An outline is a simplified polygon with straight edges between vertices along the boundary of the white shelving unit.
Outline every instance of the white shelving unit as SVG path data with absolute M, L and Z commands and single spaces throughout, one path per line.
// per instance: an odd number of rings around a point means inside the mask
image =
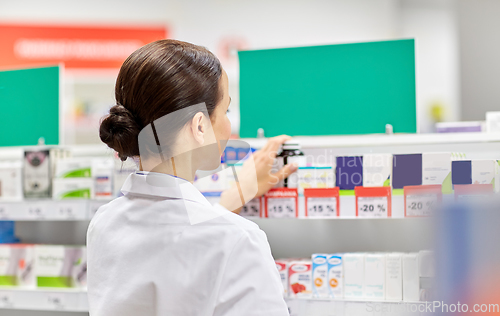
M 352 300 L 336 300 L 304 299 L 286 299 L 290 312 L 290 316 L 300 316 L 304 315 L 319 316 L 359 316 L 392 315 L 396 316 L 411 315 L 420 315 L 419 312 L 425 308 L 426 302 L 413 302 L 391 301 L 374 301 Z
M 24 289 L 0 287 L 0 310 L 4 309 L 13 310 L 51 311 L 68 312 L 87 312 L 89 310 L 86 291 L 65 289 Z M 421 305 L 425 305 L 425 302 L 378 301 L 348 300 L 306 299 L 293 299 L 287 298 L 286 301 L 292 316 L 310 315 L 319 316 L 358 316 L 379 315 L 380 310 L 393 311 L 395 315 L 403 315 L 402 310 L 409 310 L 417 308 Z
M 31 289 L 14 288 L 0 287 L 0 309 L 21 310 L 52 311 L 81 312 L 88 312 L 89 308 L 88 306 L 87 293 L 84 291 L 77 289 Z
M 294 137 L 294 140 L 299 140 L 303 148 L 326 148 L 349 147 L 383 146 L 385 147 L 394 146 L 448 144 L 483 143 L 500 142 L 500 132 L 496 133 L 449 133 L 427 134 L 393 134 L 389 135 L 383 134 L 356 135 L 342 136 L 302 136 Z M 266 139 L 252 138 L 240 139 L 246 141 L 255 148 L 260 148 L 266 143 Z
M 25 221 L 86 221 L 90 220 L 100 206 L 105 204 L 109 201 L 85 200 L 67 200 L 63 201 L 43 200 L 29 200 L 31 201 L 8 202 L 0 202 L 0 220 Z
M 100 206 L 110 201 L 86 200 L 66 200 L 62 201 L 46 200 L 29 200 L 31 201 L 7 202 L 0 202 L 0 220 L 11 221 L 90 221 Z M 355 196 L 340 196 L 341 213 L 339 217 L 325 218 L 297 218 L 297 220 L 340 220 L 344 219 L 367 220 L 382 220 L 401 219 L 405 218 L 404 213 L 404 196 L 392 196 L 392 216 L 388 218 L 364 218 L 355 216 Z M 446 199 L 453 199 L 453 195 L 443 197 Z M 262 218 L 255 218 L 258 220 L 270 220 Z M 300 199 L 299 203 L 304 203 L 303 199 Z M 253 220 L 254 218 L 248 218 Z
M 354 217 L 354 196 L 341 196 L 341 216 L 337 219 L 253 219 L 267 235 L 274 257 L 304 257 L 316 252 L 332 253 L 336 252 L 383 251 L 411 252 L 426 249 L 432 246 L 433 218 L 404 218 L 403 196 L 392 196 L 392 219 L 363 219 Z M 464 152 L 469 159 L 500 159 L 500 133 L 463 133 L 457 134 L 378 135 L 297 137 L 306 155 L 317 157 L 323 156 L 354 155 L 368 153 L 390 153 L 395 154 L 433 152 Z M 0 220 L 15 220 L 19 237 L 26 242 L 64 243 L 83 244 L 88 223 L 97 208 L 107 201 L 65 201 L 41 200 L 40 201 L 0 202 Z M 7 310 L 67 311 L 58 314 L 68 316 L 75 312 L 85 315 L 88 308 L 85 292 L 78 290 L 39 289 L 33 290 L 10 288 L 0 288 L 0 314 L 10 315 Z M 306 300 L 286 299 L 293 316 L 322 316 L 407 315 L 400 309 L 415 305 L 420 306 L 423 302 L 406 303 L 382 301 L 374 302 L 339 300 Z M 73 152 L 73 156 L 112 156 L 113 152 L 104 145 L 66 146 Z M 21 159 L 23 147 L 0 149 L 0 160 Z M 260 148 L 266 143 L 267 139 L 242 139 L 255 148 Z M 381 310 L 389 311 L 382 314 Z M 370 312 L 371 307 L 376 309 Z

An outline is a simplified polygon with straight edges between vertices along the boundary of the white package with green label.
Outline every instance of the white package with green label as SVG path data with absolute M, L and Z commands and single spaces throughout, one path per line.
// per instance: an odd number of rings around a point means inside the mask
M 78 199 L 89 199 L 93 198 L 94 185 L 94 181 L 90 178 L 67 178 L 63 179 L 53 179 L 53 197 L 55 200 Z
M 17 285 L 17 271 L 19 256 L 19 249 L 21 248 L 5 244 L 3 245 L 0 244 L 0 286 L 13 286 Z
M 40 245 L 35 245 L 35 271 L 37 286 L 40 287 L 53 287 L 68 288 L 73 286 L 72 276 L 73 274 L 73 269 L 81 253 L 81 247 L 72 246 Z
M 92 176 L 92 172 L 91 159 L 89 158 L 64 158 L 56 160 L 55 165 L 55 171 L 54 178 L 89 178 Z
M 35 260 L 35 254 L 34 245 L 20 245 L 20 255 L 18 268 L 17 273 L 17 277 L 18 285 L 22 287 L 27 287 L 31 288 L 36 286 L 35 274 L 34 270 Z
M 80 247 L 80 252 L 77 256 L 73 267 L 72 276 L 72 283 L 74 287 L 86 289 L 87 285 L 87 254 L 86 247 Z

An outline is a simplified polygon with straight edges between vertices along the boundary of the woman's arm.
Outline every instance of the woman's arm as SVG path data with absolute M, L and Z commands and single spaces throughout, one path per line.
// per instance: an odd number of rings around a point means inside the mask
M 242 168 L 238 175 L 238 182 L 229 189 L 222 193 L 219 204 L 231 211 L 238 213 L 244 204 L 253 198 L 261 196 L 271 189 L 277 183 L 297 170 L 298 166 L 294 164 L 285 165 L 282 169 L 275 173 L 272 172 L 272 167 L 278 151 L 283 143 L 291 139 L 291 137 L 286 135 L 282 135 L 270 139 L 266 145 L 261 149 L 253 153 L 253 159 L 244 163 Z

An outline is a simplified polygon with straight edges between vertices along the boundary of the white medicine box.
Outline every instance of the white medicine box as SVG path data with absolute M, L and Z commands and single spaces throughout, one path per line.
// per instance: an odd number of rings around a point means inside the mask
M 364 269 L 364 274 L 365 298 L 379 300 L 385 299 L 385 265 L 386 263 L 385 258 L 385 254 L 366 254 L 365 258 Z
M 344 255 L 343 259 L 344 267 L 344 297 L 347 299 L 357 299 L 364 298 L 365 294 L 364 274 L 365 272 L 364 266 L 365 260 L 365 253 L 349 253 Z

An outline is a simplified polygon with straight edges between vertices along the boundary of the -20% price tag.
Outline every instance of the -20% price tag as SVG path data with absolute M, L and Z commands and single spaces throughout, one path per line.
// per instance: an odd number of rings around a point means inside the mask
M 358 197 L 358 217 L 388 217 L 388 213 L 387 210 L 388 206 L 387 197 Z
M 406 216 L 429 216 L 433 215 L 437 206 L 439 202 L 437 194 L 420 194 L 416 195 L 406 195 Z

